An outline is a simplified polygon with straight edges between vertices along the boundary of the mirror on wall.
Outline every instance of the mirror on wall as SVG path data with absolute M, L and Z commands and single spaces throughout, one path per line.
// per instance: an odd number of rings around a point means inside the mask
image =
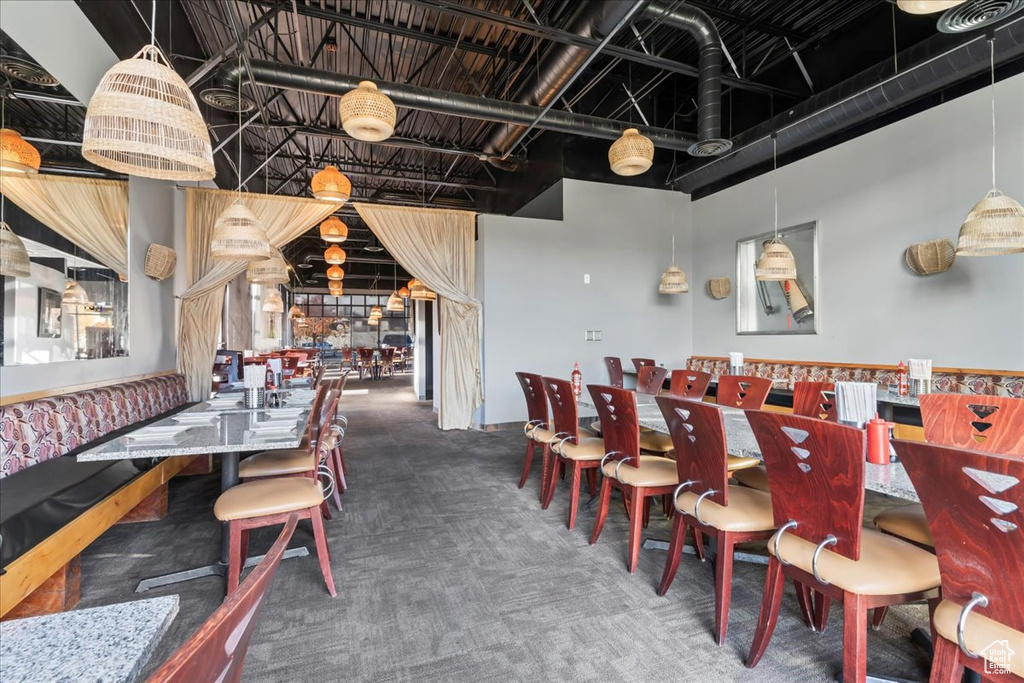
M 0 358 L 4 367 L 127 356 L 129 347 L 128 298 L 128 182 L 86 162 L 80 154 L 85 107 L 5 34 L 0 31 L 0 94 L 3 100 L 4 155 L 0 160 L 0 192 L 3 204 L 3 220 L 22 243 L 30 260 L 27 275 L 1 275 L 0 322 L 3 331 Z
M 756 281 L 755 267 L 766 243 L 774 237 L 773 231 L 737 241 L 737 334 L 817 334 L 819 322 L 817 222 L 810 222 L 778 230 L 779 239 L 793 252 L 797 268 L 797 279 L 783 281 Z

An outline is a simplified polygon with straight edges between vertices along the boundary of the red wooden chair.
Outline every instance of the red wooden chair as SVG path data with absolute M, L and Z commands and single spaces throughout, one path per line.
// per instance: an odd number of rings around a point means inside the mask
M 862 527 L 865 490 L 865 431 L 814 418 L 760 411 L 746 412 L 765 462 L 770 483 L 774 522 L 780 528 L 767 544 L 770 556 L 762 604 L 747 666 L 754 667 L 764 654 L 776 625 L 786 577 L 816 592 L 814 623 L 822 627 L 827 623 L 827 610 L 831 599 L 843 602 L 843 680 L 847 683 L 866 680 L 868 609 L 937 597 L 939 569 L 932 554 L 898 538 Z
M 609 385 L 618 388 L 622 388 L 624 383 L 624 378 L 621 360 L 617 357 L 605 357 L 604 360 L 609 376 Z
M 1005 397 L 952 394 L 927 394 L 920 397 L 921 414 L 927 442 L 978 451 L 1004 454 L 1024 458 L 1024 399 Z M 932 536 L 924 510 L 920 504 L 911 503 L 880 512 L 874 519 L 875 525 L 882 530 L 926 547 L 933 546 Z
M 542 507 L 547 510 L 553 498 L 558 478 L 559 464 L 571 469 L 568 529 L 574 529 L 578 506 L 580 485 L 583 471 L 587 472 L 590 494 L 594 495 L 596 487 L 596 474 L 601 460 L 605 454 L 604 441 L 579 427 L 578 410 L 571 383 L 565 379 L 544 378 L 544 386 L 551 409 L 556 433 L 551 448 L 554 456 L 551 460 L 551 468 L 543 475 L 548 485 Z
M 703 400 L 712 379 L 711 373 L 684 369 L 675 369 L 671 373 L 669 394 L 675 397 L 699 400 Z
M 295 377 L 298 367 L 298 357 L 291 354 L 286 354 L 280 357 L 282 364 L 282 379 L 290 379 Z
M 380 349 L 382 371 L 387 373 L 391 377 L 395 376 L 394 375 L 395 353 L 396 349 L 392 347 L 389 347 Z
M 703 535 L 708 534 L 716 540 L 718 552 L 715 563 L 715 635 L 717 644 L 722 645 L 726 636 L 731 595 L 733 558 L 735 544 L 769 538 L 775 530 L 770 495 L 761 491 L 729 484 L 728 479 L 725 425 L 721 409 L 713 405 L 690 399 L 665 396 L 658 396 L 657 401 L 673 439 L 679 485 L 674 494 L 675 514 L 667 560 L 658 593 L 664 596 L 672 582 L 678 569 L 688 527 L 694 529 L 695 545 L 703 560 Z
M 362 380 L 366 372 L 370 373 L 372 379 L 374 376 L 374 349 L 369 347 L 361 347 L 357 349 L 359 361 L 358 362 L 358 368 L 360 380 Z
M 633 358 L 631 359 L 638 374 L 642 367 L 651 366 L 655 366 L 655 360 L 646 358 Z
M 646 365 L 638 369 L 636 392 L 641 394 L 656 395 L 662 391 L 665 378 L 668 372 L 666 368 L 652 365 Z
M 597 543 L 607 517 L 612 488 L 618 489 L 626 501 L 630 519 L 629 545 L 627 567 L 631 574 L 635 572 L 639 554 L 643 521 L 647 516 L 649 498 L 670 494 L 679 483 L 674 462 L 666 458 L 639 454 L 639 428 L 635 396 L 633 392 L 608 386 L 590 385 L 588 387 L 601 422 L 606 454 L 601 461 L 602 481 L 597 514 L 590 544 Z
M 286 519 L 283 529 L 269 551 L 242 585 L 225 600 L 196 632 L 148 678 L 149 683 L 182 683 L 188 681 L 222 681 L 226 683 L 236 683 L 240 681 L 245 658 L 261 609 L 281 560 L 298 522 L 298 515 L 291 515 Z
M 961 681 L 965 667 L 982 675 L 987 680 L 1024 682 L 1024 541 L 1024 462 L 1022 458 L 914 442 L 896 441 L 894 446 L 922 502 L 932 532 L 940 572 L 942 597 L 933 613 L 934 653 L 930 682 L 949 683 Z
M 353 358 L 353 351 L 351 347 L 345 347 L 341 349 L 341 367 L 344 368 L 346 363 L 350 369 L 354 367 Z
M 768 379 L 754 376 L 736 375 L 723 375 L 718 378 L 716 402 L 720 405 L 748 410 L 761 410 L 772 387 L 772 381 Z
M 544 497 L 544 478 L 548 463 L 550 452 L 550 444 L 556 433 L 554 429 L 549 427 L 548 406 L 543 386 L 543 380 L 540 375 L 522 372 L 517 372 L 516 376 L 519 381 L 526 400 L 528 419 L 523 428 L 527 441 L 524 463 L 518 487 L 523 488 L 530 473 L 535 445 L 539 443 L 543 445 L 542 482 L 540 497 L 542 502 Z
M 793 398 L 793 414 L 809 417 L 813 417 L 833 422 L 838 421 L 838 413 L 835 398 L 835 386 L 833 382 L 809 382 L 799 381 L 794 383 Z

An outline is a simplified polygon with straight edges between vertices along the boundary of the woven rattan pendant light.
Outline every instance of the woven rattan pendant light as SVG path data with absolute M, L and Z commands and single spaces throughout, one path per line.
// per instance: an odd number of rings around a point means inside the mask
M 362 81 L 355 90 L 350 91 L 340 98 L 339 105 L 342 127 L 349 135 L 358 140 L 368 142 L 380 142 L 390 137 L 394 132 L 397 115 L 395 106 L 389 97 L 378 91 L 376 84 L 370 81 Z
M 996 188 L 996 138 L 994 40 L 990 38 L 991 99 L 992 137 L 992 181 L 993 187 L 968 215 L 960 229 L 956 254 L 960 256 L 990 256 L 1024 252 L 1024 206 L 1006 195 Z
M 383 317 L 383 311 L 379 305 L 374 305 L 371 310 L 369 317 L 374 318 L 378 318 L 378 319 Z
M 661 277 L 659 288 L 659 293 L 664 294 L 681 294 L 689 291 L 688 281 L 684 272 L 675 265 L 675 239 L 673 233 L 672 238 L 672 263 L 664 272 Z
M 328 282 L 328 287 L 329 291 L 332 296 L 338 297 L 342 296 L 343 292 L 343 283 L 340 281 L 335 281 L 333 280 Z
M 270 259 L 272 252 L 268 237 L 261 223 L 243 203 L 241 189 L 242 112 L 241 107 L 241 81 L 238 87 L 239 100 L 238 128 L 237 199 L 216 219 L 210 246 L 212 258 L 216 260 L 235 261 L 249 261 Z M 239 58 L 239 68 L 241 68 L 241 58 Z
M 922 15 L 943 12 L 964 2 L 967 0 L 896 0 L 896 3 L 900 10 L 910 14 Z
M 166 57 L 156 45 L 155 34 L 156 2 L 153 2 L 150 26 L 151 41 L 131 58 L 117 63 L 104 75 L 90 100 L 84 122 L 82 153 L 85 159 L 104 168 L 122 173 L 164 180 L 193 181 L 214 179 L 216 173 L 208 131 L 190 88 L 170 66 Z
M 276 288 L 271 288 L 263 295 L 262 311 L 268 313 L 276 314 L 284 312 L 284 303 L 281 294 Z
M 414 280 L 415 284 L 414 286 L 410 287 L 410 297 L 412 300 L 433 301 L 437 299 L 437 294 L 434 292 L 426 288 L 424 284 L 418 280 Z
M 345 242 L 348 236 L 348 229 L 347 225 L 335 216 L 331 216 L 320 224 L 320 236 L 324 241 L 332 244 Z
M 5 205 L 5 197 L 3 193 L 3 183 L 4 175 L 8 172 L 6 164 L 0 167 L 0 276 L 27 278 L 30 274 L 30 260 L 24 244 L 18 236 L 14 234 L 4 219 Z M 0 129 L 5 124 L 5 99 L 0 102 Z M 36 168 L 38 168 L 38 152 L 36 158 Z M 6 148 L 4 152 L 6 162 Z M 7 132 L 4 128 L 1 132 Z M 4 97 L 1 92 L 0 97 Z
M 76 308 L 79 306 L 89 303 L 88 295 L 82 286 L 73 279 L 69 278 L 66 282 L 61 301 L 62 307 Z
M 757 262 L 755 269 L 755 279 L 759 281 L 782 281 L 796 279 L 797 275 L 795 260 L 791 250 L 778 239 L 778 202 L 777 179 L 777 138 L 774 133 L 772 137 L 773 151 L 773 169 L 774 219 L 774 238 L 765 244 L 763 252 Z
M 638 129 L 631 128 L 624 131 L 623 135 L 610 146 L 608 154 L 609 163 L 612 171 L 620 176 L 633 176 L 641 174 L 648 170 L 653 163 L 654 145 L 650 139 L 640 134 Z
M 28 142 L 23 139 L 19 133 L 11 129 L 0 128 L 0 172 L 14 174 L 33 174 L 38 172 L 41 160 L 38 150 Z
M 311 181 L 311 189 L 313 194 L 317 199 L 342 204 L 350 198 L 352 186 L 350 180 L 333 165 L 329 165 L 314 175 Z
M 398 292 L 399 296 L 403 299 L 408 299 L 410 295 L 410 291 L 407 287 L 403 287 Z
M 296 305 L 292 305 L 289 310 L 289 317 L 294 320 L 300 320 L 305 318 L 305 315 L 301 308 Z
M 336 245 L 332 245 L 325 251 L 324 256 L 326 263 L 333 265 L 340 265 L 345 263 L 347 256 L 346 252 L 340 247 Z
M 369 317 L 367 321 L 369 326 L 379 326 L 380 322 L 380 318 L 378 317 Z
M 275 248 L 272 252 L 272 256 L 268 259 L 248 262 L 246 270 L 246 278 L 248 283 L 253 284 L 274 285 L 287 283 L 290 279 L 286 263 L 280 250 Z
M 344 280 L 345 272 L 340 266 L 334 265 L 327 269 L 326 274 L 329 280 L 338 281 Z
M 395 288 L 389 297 L 386 306 L 386 310 L 394 312 L 404 312 L 405 307 L 403 298 L 397 288 L 397 263 L 393 265 L 394 273 L 394 282 Z

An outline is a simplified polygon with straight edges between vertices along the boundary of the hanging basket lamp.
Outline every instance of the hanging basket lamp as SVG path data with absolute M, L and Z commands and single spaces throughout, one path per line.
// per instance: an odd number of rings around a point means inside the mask
M 19 133 L 11 129 L 3 128 L 0 132 L 0 172 L 15 174 L 33 174 L 39 171 L 41 160 L 38 150 L 28 142 L 23 139 Z
M 340 266 L 334 265 L 327 269 L 326 274 L 329 280 L 335 281 L 339 281 L 344 280 L 345 272 Z
M 28 254 L 23 242 L 10 228 L 6 222 L 0 222 L 0 276 L 20 278 L 26 278 L 30 276 L 30 262 Z
M 369 316 L 371 318 L 375 318 L 379 319 L 379 318 L 383 317 L 383 311 L 379 305 L 374 305 L 371 310 Z
M 1024 207 L 1019 203 L 994 187 L 972 210 L 960 228 L 956 256 L 989 256 L 1024 252 Z
M 395 105 L 387 96 L 378 91 L 376 84 L 371 81 L 362 81 L 355 90 L 350 91 L 340 98 L 339 106 L 342 128 L 355 139 L 366 142 L 380 142 L 393 135 L 397 116 Z
M 346 262 L 347 255 L 344 249 L 336 245 L 333 245 L 327 249 L 324 254 L 325 260 L 328 264 L 340 265 Z
M 87 294 L 83 287 L 74 280 L 69 278 L 66 282 L 65 288 L 62 295 L 61 303 L 62 307 L 77 307 L 89 303 L 89 299 Z
M 236 199 L 216 220 L 210 246 L 212 258 L 219 260 L 238 261 L 248 261 L 268 259 L 272 255 L 271 246 L 262 224 L 240 199 Z
M 177 255 L 173 249 L 164 245 L 154 243 L 149 245 L 146 254 L 144 262 L 144 273 L 149 277 L 157 281 L 162 281 L 173 275 L 177 262 Z
M 344 203 L 350 198 L 352 186 L 350 180 L 333 165 L 329 165 L 314 175 L 311 181 L 311 187 L 314 197 L 321 200 L 339 203 Z
M 759 281 L 782 281 L 796 279 L 797 271 L 794 256 L 788 247 L 775 237 L 765 245 L 764 250 L 756 265 L 755 274 L 755 279 Z
M 437 294 L 431 290 L 427 289 L 423 283 L 418 280 L 414 280 L 415 284 L 414 286 L 410 287 L 410 297 L 412 300 L 433 301 L 437 299 Z
M 368 325 L 373 326 L 379 326 L 380 322 L 380 318 L 373 317 L 369 317 L 367 323 L 368 321 Z
M 253 284 L 274 285 L 287 283 L 290 279 L 286 263 L 279 249 L 274 249 L 272 256 L 268 259 L 249 262 L 246 269 L 246 279 L 248 283 Z
M 330 280 L 328 284 L 328 288 L 331 295 L 337 297 L 342 296 L 343 292 L 343 285 L 341 281 Z
M 193 181 L 213 179 L 216 174 L 209 134 L 191 90 L 181 77 L 172 69 L 162 51 L 154 45 L 146 45 L 134 57 L 117 63 L 106 72 L 90 100 L 84 122 L 82 154 L 89 162 L 116 172 L 164 180 Z
M 896 3 L 899 9 L 910 14 L 922 15 L 943 12 L 963 3 L 967 0 L 897 0 Z
M 654 145 L 650 139 L 640 134 L 634 127 L 626 130 L 620 138 L 613 143 L 609 149 L 608 156 L 611 169 L 614 173 L 623 176 L 633 176 L 641 174 L 650 169 L 653 161 Z
M 731 292 L 731 281 L 729 277 L 713 277 L 708 281 L 707 290 L 712 299 L 721 300 L 727 298 Z
M 685 273 L 675 265 L 670 265 L 664 272 L 661 277 L 659 288 L 659 293 L 664 294 L 680 294 L 689 292 L 689 285 Z
M 325 242 L 332 243 L 342 243 L 348 238 L 348 229 L 347 225 L 335 216 L 331 216 L 320 224 L 320 236 Z
M 410 295 L 410 290 L 406 287 L 402 287 L 398 292 L 399 296 L 403 299 L 408 299 Z
M 276 314 L 284 312 L 284 304 L 280 292 L 276 289 L 271 289 L 263 296 L 262 311 L 268 313 Z
M 300 320 L 306 317 L 301 308 L 294 304 L 289 310 L 289 317 L 294 320 Z
M 403 299 L 398 291 L 393 291 L 388 300 L 386 307 L 387 311 L 398 312 L 403 312 L 405 307 Z

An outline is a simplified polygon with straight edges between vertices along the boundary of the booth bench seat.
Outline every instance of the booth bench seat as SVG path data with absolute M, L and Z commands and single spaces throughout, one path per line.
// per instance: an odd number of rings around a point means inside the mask
M 7 405 L 0 408 L 0 569 L 0 616 L 21 616 L 70 608 L 77 600 L 77 555 L 111 526 L 136 509 L 139 519 L 158 518 L 166 509 L 166 482 L 188 464 L 189 458 L 171 458 L 161 461 L 78 462 L 74 455 L 189 405 L 183 376 L 167 375 Z

